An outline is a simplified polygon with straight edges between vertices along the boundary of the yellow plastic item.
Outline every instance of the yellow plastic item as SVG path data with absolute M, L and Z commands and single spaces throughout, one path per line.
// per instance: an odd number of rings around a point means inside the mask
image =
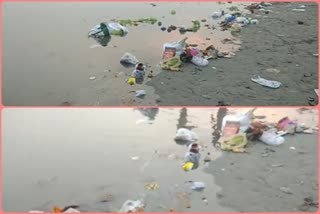
M 192 162 L 188 162 L 184 164 L 182 168 L 186 171 L 187 171 L 191 170 L 194 165 Z
M 52 210 L 54 214 L 55 213 L 62 213 L 63 210 L 64 209 L 56 206 L 52 208 L 54 209 Z
M 133 85 L 135 84 L 135 79 L 136 78 L 132 77 L 128 79 L 128 84 Z

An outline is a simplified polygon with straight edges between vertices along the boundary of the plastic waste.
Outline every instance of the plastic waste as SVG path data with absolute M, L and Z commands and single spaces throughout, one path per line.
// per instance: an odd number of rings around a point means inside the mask
M 181 64 L 182 64 L 180 59 L 177 57 L 173 57 L 173 58 L 165 60 L 160 63 L 160 66 L 162 69 L 174 71 L 179 71 L 180 69 Z
M 231 22 L 235 20 L 237 18 L 235 16 L 228 14 L 225 15 L 225 19 L 227 22 Z
M 260 22 L 256 19 L 252 19 L 251 21 L 250 19 L 250 24 L 258 24 Z
M 193 143 L 191 144 L 190 144 L 188 148 L 188 151 L 185 155 L 184 162 L 186 163 L 183 165 L 183 169 L 186 171 L 197 169 L 199 166 L 199 164 L 201 156 L 199 152 L 200 150 L 200 148 L 198 144 Z
M 142 97 L 146 95 L 146 94 L 145 90 L 138 90 L 137 92 L 136 90 L 136 95 L 134 96 L 138 97 Z
M 174 139 L 177 141 L 183 141 L 190 142 L 194 142 L 198 140 L 198 138 L 197 134 L 185 128 L 181 128 L 177 130 L 176 135 Z
M 205 184 L 202 182 L 193 182 L 191 186 L 192 191 L 193 190 L 200 191 L 204 189 L 205 188 Z
M 66 210 L 65 209 L 64 213 L 79 213 L 81 212 L 73 208 L 70 208 Z
M 242 28 L 240 24 L 238 23 L 233 23 L 231 26 L 231 33 L 237 33 L 241 32 Z
M 282 84 L 281 82 L 269 80 L 262 78 L 259 76 L 253 76 L 251 79 L 252 81 L 261 85 L 267 87 L 275 89 L 279 88 Z
M 242 25 L 246 25 L 250 24 L 250 22 L 247 18 L 243 17 L 237 17 L 236 20 L 236 22 L 242 24 Z
M 197 56 L 193 56 L 191 60 L 192 63 L 197 66 L 204 67 L 208 65 L 209 63 L 209 61 L 205 58 L 199 55 L 195 55 Z
M 253 109 L 245 113 L 241 113 L 233 115 L 227 115 L 223 118 L 222 123 L 222 129 L 223 131 L 225 127 L 227 122 L 239 122 L 240 124 L 239 132 L 242 133 L 246 131 L 250 126 L 251 122 L 253 118 L 253 112 L 257 109 Z
M 141 212 L 143 211 L 145 206 L 143 202 L 139 200 L 134 201 L 132 200 L 127 200 L 123 205 L 121 208 L 119 212 L 123 213 L 132 212 Z
M 318 89 L 314 89 L 315 92 L 318 97 Z
M 121 63 L 126 64 L 130 64 L 135 65 L 139 62 L 137 58 L 133 55 L 132 54 L 127 52 L 128 53 L 126 53 L 121 57 L 120 62 Z
M 133 85 L 135 84 L 135 78 L 134 77 L 130 77 L 128 80 L 128 84 Z
M 234 135 L 228 138 L 223 138 L 225 137 L 220 138 L 218 142 L 220 145 L 220 147 L 222 150 L 236 152 L 245 152 L 245 147 L 247 143 L 247 139 L 246 134 L 241 133 L 241 134 Z
M 131 76 L 135 78 L 137 82 L 138 79 L 139 80 L 143 80 L 143 79 L 145 75 L 144 66 L 142 63 L 138 63 L 140 64 L 137 64 Z
M 186 39 L 187 41 L 188 37 L 185 37 L 185 38 L 179 41 L 175 42 L 168 42 L 163 44 L 163 56 L 164 54 L 164 50 L 165 52 L 166 48 L 171 48 L 175 49 L 175 54 L 176 56 L 180 56 L 183 52 L 186 44 Z
M 105 22 L 98 25 L 97 25 L 90 30 L 88 34 L 89 37 L 100 37 L 113 35 L 120 36 L 125 36 L 129 32 L 127 28 L 123 26 L 118 23 L 113 23 L 115 22 L 107 23 Z
M 259 140 L 268 145 L 277 146 L 283 144 L 285 140 L 284 138 L 276 134 L 276 133 L 271 130 L 270 131 L 266 131 L 260 136 Z
M 217 19 L 224 15 L 224 11 L 216 11 L 212 13 L 212 17 L 213 19 Z
M 280 130 L 282 130 L 290 134 L 294 134 L 296 130 L 297 125 L 295 121 L 291 120 L 287 117 L 285 117 L 281 119 L 277 124 L 277 128 Z

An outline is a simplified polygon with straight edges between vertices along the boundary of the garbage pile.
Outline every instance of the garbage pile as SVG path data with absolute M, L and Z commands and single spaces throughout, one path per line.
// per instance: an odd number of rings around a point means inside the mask
M 253 109 L 245 113 L 243 113 L 232 115 L 227 115 L 223 118 L 222 125 L 222 134 L 218 142 L 219 147 L 225 151 L 240 152 L 244 152 L 249 140 L 250 141 L 254 141 L 258 140 L 268 145 L 274 146 L 278 146 L 284 143 L 285 141 L 284 135 L 292 135 L 298 133 L 302 133 L 313 134 L 313 129 L 305 126 L 302 124 L 298 124 L 298 122 L 287 117 L 282 118 L 276 123 L 271 123 L 263 121 L 254 121 L 254 116 L 253 114 L 256 109 Z

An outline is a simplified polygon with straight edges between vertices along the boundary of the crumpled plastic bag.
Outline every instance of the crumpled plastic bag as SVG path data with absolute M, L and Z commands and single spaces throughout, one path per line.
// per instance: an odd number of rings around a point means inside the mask
M 143 212 L 145 207 L 145 206 L 143 202 L 139 200 L 134 201 L 132 200 L 127 200 L 123 205 L 120 210 L 119 212 L 123 213 L 134 212 Z
M 263 132 L 262 136 L 259 139 L 259 140 L 268 145 L 277 146 L 283 144 L 285 140 L 284 138 L 276 134 L 275 131 L 271 130 L 269 130 L 264 132 Z
M 132 54 L 127 52 L 121 57 L 120 62 L 120 63 L 127 64 L 135 65 L 139 62 L 138 59 Z
M 221 150 L 227 151 L 231 151 L 237 153 L 242 152 L 240 153 L 245 152 L 245 147 L 247 144 L 247 139 L 246 134 L 245 134 L 241 133 L 243 134 L 239 134 L 226 138 L 220 138 L 218 142 L 220 145 Z
M 204 67 L 208 65 L 209 63 L 209 61 L 205 58 L 200 55 L 195 55 L 197 56 L 193 56 L 191 60 L 191 62 L 195 65 L 200 67 Z
M 177 130 L 176 135 L 174 139 L 177 141 L 183 141 L 190 142 L 194 142 L 198 140 L 198 138 L 197 134 L 185 128 L 181 128 Z

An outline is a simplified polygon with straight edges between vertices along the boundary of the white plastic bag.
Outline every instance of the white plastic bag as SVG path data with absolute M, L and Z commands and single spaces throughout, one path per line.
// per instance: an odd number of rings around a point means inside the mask
M 198 140 L 198 138 L 197 134 L 185 128 L 180 128 L 179 130 L 178 128 L 175 138 L 176 139 L 174 140 L 181 141 L 193 142 Z
M 137 58 L 133 55 L 130 53 L 127 52 L 121 57 L 120 62 L 120 63 L 129 64 L 135 65 L 139 62 Z
M 142 210 L 144 208 L 144 204 L 143 202 L 139 200 L 135 201 L 131 200 L 127 200 L 123 205 L 120 210 L 119 212 L 122 213 L 134 212 L 138 212 Z
M 245 113 L 236 114 L 234 115 L 227 115 L 223 118 L 222 123 L 222 129 L 223 131 L 227 121 L 234 122 L 240 122 L 240 128 L 239 132 L 242 133 L 246 131 L 250 126 L 252 120 L 253 114 L 253 112 L 257 109 L 253 109 Z
M 268 145 L 277 146 L 283 144 L 285 140 L 284 138 L 278 135 L 275 132 L 269 131 L 270 132 L 266 131 L 268 132 L 263 132 L 262 136 L 259 139 L 259 140 Z
M 195 56 L 193 56 L 191 61 L 194 65 L 198 66 L 203 67 L 207 66 L 209 64 L 208 60 L 204 58 L 199 55 Z
M 205 188 L 205 184 L 203 182 L 199 182 L 195 181 L 197 182 L 193 182 L 191 188 L 193 190 L 200 191 L 204 189 Z

